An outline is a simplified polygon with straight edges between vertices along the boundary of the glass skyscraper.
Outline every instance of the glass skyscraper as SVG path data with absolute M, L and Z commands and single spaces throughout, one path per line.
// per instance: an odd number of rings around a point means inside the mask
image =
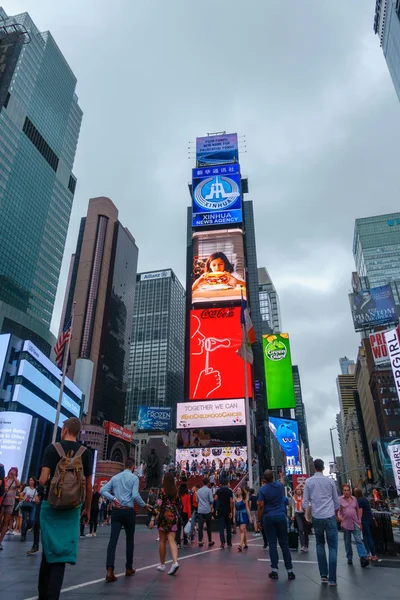
M 262 333 L 265 334 L 282 332 L 281 314 L 278 294 L 266 268 L 263 267 L 258 269 L 259 297 L 262 322 Z
M 304 445 L 309 452 L 309 442 L 307 422 L 306 415 L 305 407 L 302 396 L 301 381 L 300 376 L 299 369 L 297 365 L 293 365 L 292 367 L 294 386 L 295 393 L 296 403 L 295 413 L 299 428 L 299 432 Z
M 77 81 L 59 48 L 49 32 L 40 33 L 27 12 L 10 18 L 0 7 L 0 47 L 4 48 L 16 39 L 15 32 L 10 39 L 8 32 L 21 31 L 22 41 L 14 45 L 11 58 L 2 53 L 2 73 L 8 73 L 8 79 L 1 79 L 0 96 L 3 100 L 0 110 L 0 301 L 24 314 L 34 318 L 47 328 L 50 326 L 77 178 L 72 173 L 82 116 L 75 90 Z
M 380 37 L 380 42 L 397 95 L 400 100 L 400 0 L 377 0 L 376 3 L 374 25 L 374 31 Z
M 376 216 L 356 219 L 353 246 L 353 253 L 358 274 L 364 287 L 374 287 L 391 283 L 396 303 L 400 303 L 399 295 L 400 287 L 400 212 Z
M 182 285 L 171 269 L 148 273 L 137 274 L 129 371 L 130 375 L 125 416 L 125 423 L 129 424 L 138 419 L 138 406 L 172 407 L 172 423 L 175 423 L 175 403 L 184 401 L 185 326 L 186 293 Z

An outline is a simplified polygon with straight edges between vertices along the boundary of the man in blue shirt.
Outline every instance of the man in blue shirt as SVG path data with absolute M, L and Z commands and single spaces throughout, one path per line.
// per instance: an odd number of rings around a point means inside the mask
M 110 583 L 115 582 L 117 578 L 114 574 L 114 567 L 116 547 L 122 526 L 124 527 L 126 536 L 126 577 L 133 576 L 135 572 L 133 568 L 134 537 L 135 529 L 135 517 L 134 504 L 135 500 L 142 507 L 152 510 L 152 508 L 144 502 L 139 493 L 139 479 L 133 472 L 135 468 L 135 463 L 133 459 L 128 458 L 125 463 L 125 470 L 114 477 L 100 489 L 101 495 L 111 501 L 113 505 L 111 516 L 111 534 L 107 552 L 107 570 L 106 581 Z
M 266 484 L 261 487 L 258 494 L 258 521 L 262 526 L 267 536 L 270 550 L 271 570 L 269 577 L 272 579 L 278 579 L 278 569 L 279 557 L 277 547 L 278 540 L 281 548 L 289 580 L 295 579 L 288 539 L 288 533 L 286 511 L 284 500 L 285 495 L 283 481 L 283 472 L 280 473 L 280 482 L 273 482 L 273 472 L 267 469 L 264 473 L 264 477 Z

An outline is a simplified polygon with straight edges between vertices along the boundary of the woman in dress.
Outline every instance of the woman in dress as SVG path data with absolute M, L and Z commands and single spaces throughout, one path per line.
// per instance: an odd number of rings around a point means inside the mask
M 159 533 L 159 545 L 160 563 L 157 567 L 158 571 L 165 572 L 166 568 L 166 547 L 168 543 L 172 557 L 172 565 L 167 574 L 174 575 L 179 568 L 178 559 L 178 550 L 175 538 L 176 533 L 181 522 L 182 502 L 176 487 L 174 477 L 172 473 L 165 473 L 162 485 L 157 502 L 156 514 L 153 516 L 149 526 L 150 530 L 156 523 Z
M 354 496 L 351 495 L 351 490 L 349 484 L 344 484 L 342 488 L 343 495 L 339 497 L 339 502 L 340 506 L 338 515 L 338 519 L 341 523 L 344 534 L 344 541 L 347 559 L 349 565 L 353 565 L 352 537 L 354 537 L 358 554 L 360 558 L 361 567 L 365 567 L 369 565 L 368 554 L 361 537 L 361 515 L 357 500 Z
M 238 547 L 239 552 L 242 552 L 243 549 L 248 550 L 247 539 L 247 526 L 251 521 L 251 517 L 248 499 L 247 495 L 246 490 L 238 487 L 235 494 L 234 511 L 234 520 L 236 524 L 240 530 L 240 544 Z
M 5 480 L 5 484 L 4 488 L 5 492 L 3 498 L 0 511 L 0 550 L 3 550 L 2 542 L 7 531 L 10 521 L 12 518 L 14 510 L 17 491 L 21 483 L 17 480 L 18 474 L 18 469 L 15 467 L 11 467 Z

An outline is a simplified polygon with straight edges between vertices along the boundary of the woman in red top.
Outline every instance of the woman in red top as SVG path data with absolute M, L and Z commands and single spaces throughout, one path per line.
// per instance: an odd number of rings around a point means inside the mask
M 187 487 L 187 483 L 181 483 L 179 490 L 179 495 L 181 499 L 182 505 L 182 521 L 179 525 L 176 534 L 176 541 L 178 548 L 181 548 L 181 537 L 182 527 L 184 528 L 192 515 L 190 495 Z M 188 544 L 188 538 L 187 534 L 183 531 L 183 544 L 186 548 Z

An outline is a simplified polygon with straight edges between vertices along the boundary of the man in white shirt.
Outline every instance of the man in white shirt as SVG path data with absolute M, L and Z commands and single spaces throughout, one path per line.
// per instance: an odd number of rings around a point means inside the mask
M 336 516 L 339 509 L 339 501 L 335 482 L 331 479 L 323 475 L 324 467 L 324 462 L 320 459 L 314 460 L 315 475 L 307 479 L 304 490 L 303 507 L 307 515 L 307 509 L 311 504 L 312 516 L 312 523 L 315 531 L 317 550 L 317 556 L 321 579 L 322 584 L 329 583 L 329 586 L 337 586 L 337 565 L 338 533 Z M 325 534 L 329 551 L 329 567 L 327 560 L 325 548 Z
M 212 539 L 211 525 L 213 504 L 214 500 L 213 495 L 209 487 L 209 481 L 206 477 L 203 481 L 203 486 L 198 490 L 196 494 L 198 505 L 198 529 L 199 547 L 203 547 L 203 537 L 204 521 L 206 524 L 208 539 L 208 548 L 212 547 L 215 543 Z

